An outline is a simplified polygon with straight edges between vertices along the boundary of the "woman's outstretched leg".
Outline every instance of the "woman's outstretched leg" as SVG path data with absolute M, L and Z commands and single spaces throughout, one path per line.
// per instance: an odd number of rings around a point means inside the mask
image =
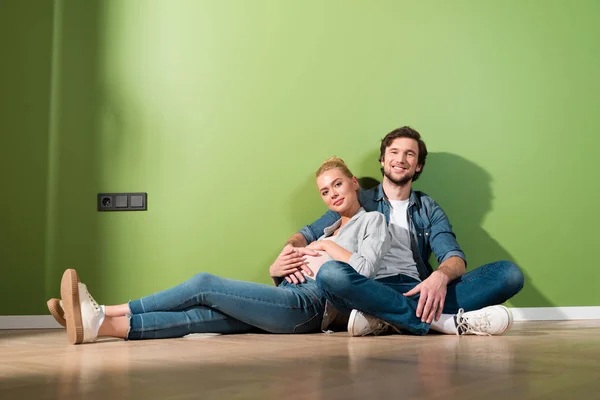
M 105 317 L 98 331 L 97 337 L 116 337 L 131 340 L 173 338 L 181 337 L 193 333 L 219 333 L 224 334 L 247 333 L 256 328 L 228 316 L 206 307 L 199 306 L 184 311 L 166 312 L 153 312 L 129 316 Z
M 99 328 L 97 335 L 99 337 L 115 337 L 119 338 L 126 339 L 128 334 L 130 325 L 130 319 L 126 316 L 111 317 L 105 316 L 104 320 Z
M 98 336 L 107 336 L 128 339 L 136 339 L 178 337 L 184 336 L 190 333 L 210 332 L 219 333 L 244 333 L 250 331 L 252 327 L 208 307 L 198 306 L 184 311 L 170 312 L 156 312 L 133 316 L 127 315 L 110 316 L 105 314 L 105 307 L 98 304 L 89 293 L 85 284 L 80 282 L 75 269 L 65 270 L 61 283 L 61 295 L 63 299 L 68 340 L 73 344 L 95 341 Z M 120 313 L 129 310 L 128 305 L 120 305 L 121 311 L 118 306 L 113 308 L 113 312 Z
M 271 333 L 295 333 L 317 331 L 319 328 L 325 300 L 315 281 L 311 280 L 301 285 L 295 285 L 284 282 L 282 288 L 258 283 L 240 281 L 220 277 L 207 273 L 199 273 L 181 284 L 174 287 L 140 299 L 131 301 L 129 305 L 132 315 L 145 314 L 150 312 L 167 311 L 181 311 L 200 306 L 205 306 L 250 325 Z
M 154 312 L 132 315 L 130 320 L 129 331 L 126 338 L 130 340 L 153 339 L 171 338 L 180 337 L 193 333 L 210 333 L 233 334 L 247 333 L 257 328 L 205 306 L 198 306 L 182 311 L 160 312 Z
M 117 317 L 129 315 L 131 314 L 131 311 L 129 307 L 129 303 L 122 303 L 124 304 L 105 306 L 105 315 L 108 317 Z
M 186 281 L 178 285 L 144 297 L 122 304 L 105 306 L 105 315 L 109 317 L 114 317 L 154 312 L 167 311 L 182 311 L 200 305 L 208 305 L 201 298 L 203 294 L 207 294 L 215 292 L 223 292 L 232 293 L 230 289 L 232 284 L 238 286 L 242 285 L 246 288 L 258 284 L 221 278 L 207 273 L 199 273 Z
M 282 284 L 287 288 L 280 288 L 262 284 L 227 279 L 204 273 L 198 275 L 176 287 L 129 303 L 131 318 L 130 328 L 135 332 L 159 332 L 152 335 L 142 335 L 138 338 L 163 337 L 177 337 L 194 332 L 215 332 L 219 333 L 247 332 L 250 326 L 274 333 L 302 333 L 319 331 L 325 299 L 313 280 L 301 285 Z M 64 302 L 68 336 L 71 343 L 76 344 L 95 340 L 100 331 L 105 319 L 104 307 L 98 305 L 88 292 L 86 286 L 79 282 L 75 270 L 66 270 L 61 283 L 61 294 Z M 123 329 L 108 332 L 117 337 L 123 337 Z M 109 315 L 105 328 L 109 329 L 112 322 Z M 207 312 L 213 317 L 204 318 Z M 135 321 L 140 322 L 137 330 Z M 203 314 L 198 314 L 198 310 L 203 310 Z M 129 333 L 127 338 L 134 338 Z

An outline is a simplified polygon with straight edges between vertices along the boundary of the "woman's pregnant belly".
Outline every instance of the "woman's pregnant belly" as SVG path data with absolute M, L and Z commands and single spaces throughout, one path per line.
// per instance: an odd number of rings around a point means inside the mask
M 304 258 L 306 259 L 306 263 L 313 273 L 311 277 L 305 273 L 304 274 L 309 278 L 314 279 L 319 269 L 323 264 L 332 258 L 324 251 L 316 251 L 321 255 L 317 256 L 312 256 L 306 255 Z

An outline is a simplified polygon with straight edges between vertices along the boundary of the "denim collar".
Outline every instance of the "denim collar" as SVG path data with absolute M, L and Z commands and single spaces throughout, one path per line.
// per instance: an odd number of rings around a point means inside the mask
M 384 199 L 388 200 L 387 199 L 383 190 L 382 184 L 379 184 L 375 189 L 373 192 L 373 199 L 378 202 L 383 200 Z M 421 206 L 419 198 L 416 193 L 416 192 L 411 189 L 411 193 L 409 199 L 409 208 L 415 205 L 419 207 Z

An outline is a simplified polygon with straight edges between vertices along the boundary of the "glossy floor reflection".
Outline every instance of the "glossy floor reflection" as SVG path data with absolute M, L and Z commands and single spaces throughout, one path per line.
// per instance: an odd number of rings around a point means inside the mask
M 517 323 L 509 335 L 498 337 L 459 337 L 440 335 L 421 337 L 396 335 L 376 337 L 350 338 L 345 333 L 304 335 L 194 335 L 181 339 L 142 341 L 103 340 L 99 343 L 76 346 L 67 345 L 64 330 L 0 331 L 0 399 L 131 399 L 364 399 L 377 398 L 436 399 L 577 398 L 600 398 L 600 321 L 574 322 Z

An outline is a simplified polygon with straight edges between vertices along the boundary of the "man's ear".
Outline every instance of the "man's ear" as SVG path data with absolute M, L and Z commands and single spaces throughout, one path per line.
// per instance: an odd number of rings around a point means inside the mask
M 422 166 L 420 163 L 418 166 L 417 164 L 416 171 L 417 172 L 421 172 Z

